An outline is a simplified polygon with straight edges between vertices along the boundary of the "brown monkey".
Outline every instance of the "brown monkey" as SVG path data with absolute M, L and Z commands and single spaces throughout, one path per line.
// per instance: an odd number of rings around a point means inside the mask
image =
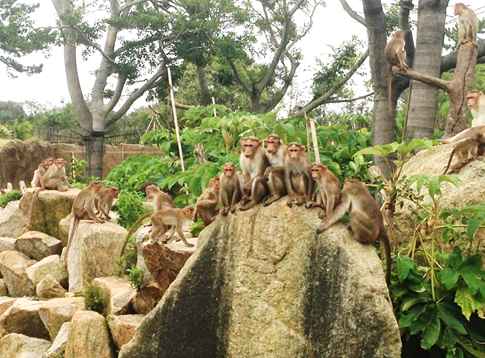
M 472 127 L 482 126 L 485 125 L 485 95 L 481 91 L 476 90 L 468 92 L 466 95 L 467 103 L 468 107 L 471 111 L 473 119 L 472 122 Z
M 171 196 L 163 191 L 156 185 L 151 184 L 145 188 L 145 192 L 148 200 L 150 200 L 153 204 L 155 211 L 171 208 L 175 208 L 175 205 Z
M 193 215 L 193 221 L 197 221 L 197 217 L 200 217 L 206 227 L 213 222 L 217 213 L 216 207 L 219 201 L 220 185 L 220 177 L 216 177 L 211 179 L 207 188 L 198 198 L 196 203 L 195 208 Z
M 267 195 L 268 191 L 266 182 L 264 179 L 264 173 L 269 164 L 266 154 L 266 150 L 261 147 L 262 143 L 257 137 L 251 136 L 241 139 L 242 146 L 240 158 L 240 164 L 244 180 L 243 206 L 239 210 L 246 210 L 251 208 L 261 202 Z
M 341 202 L 332 213 L 328 215 L 321 225 L 317 229 L 317 233 L 321 233 L 341 218 L 348 211 L 350 215 L 350 225 L 356 240 L 361 243 L 370 243 L 377 239 L 385 247 L 386 267 L 386 283 L 390 283 L 391 266 L 390 247 L 389 240 L 383 222 L 383 217 L 376 202 L 366 187 L 365 184 L 358 179 L 346 179 L 341 194 Z
M 300 205 L 306 203 L 311 202 L 314 189 L 314 181 L 311 174 L 309 157 L 304 153 L 305 147 L 295 141 L 287 145 L 287 154 L 285 164 L 285 183 L 289 197 L 287 203 L 290 207 L 294 204 Z
M 119 190 L 115 187 L 108 188 L 100 188 L 95 197 L 95 206 L 97 213 L 101 219 L 103 214 L 106 220 L 111 220 L 109 213 L 113 206 L 114 199 L 118 198 Z
M 189 205 L 183 209 L 173 208 L 150 212 L 139 218 L 134 224 L 128 233 L 121 251 L 120 256 L 122 256 L 129 238 L 138 224 L 144 219 L 150 217 L 151 222 L 153 229 L 148 238 L 154 240 L 158 237 L 164 234 L 168 231 L 168 226 L 175 226 L 179 236 L 187 247 L 193 247 L 194 245 L 188 243 L 183 233 L 182 228 L 185 221 L 192 220 L 195 208 Z M 166 243 L 172 238 L 174 230 L 167 239 Z
M 481 126 L 480 126 L 468 128 L 459 133 L 452 137 L 437 140 L 443 144 L 446 144 L 459 141 L 466 138 L 470 138 L 475 136 L 479 134 L 485 135 L 485 125 Z
M 479 24 L 477 17 L 473 10 L 469 8 L 463 3 L 456 3 L 454 9 L 454 14 L 458 16 L 458 46 L 471 40 L 473 44 L 477 45 L 477 35 Z
M 270 167 L 267 168 L 264 174 L 264 177 L 267 181 L 270 192 L 270 196 L 264 200 L 264 206 L 267 206 L 285 196 L 287 193 L 285 182 L 284 169 L 285 160 L 287 152 L 284 144 L 279 135 L 275 134 L 271 134 L 265 139 L 266 149 L 266 153 Z
M 316 202 L 308 202 L 306 205 L 307 208 L 324 205 L 327 216 L 331 214 L 334 209 L 340 202 L 341 190 L 341 184 L 337 177 L 324 165 L 321 163 L 315 163 L 310 166 L 312 177 L 318 185 L 318 190 L 316 196 Z
M 452 161 L 453 156 L 456 155 L 457 159 L 457 163 L 453 166 L 450 172 L 451 173 L 455 172 L 467 162 L 469 153 L 471 154 L 473 159 L 478 160 L 478 145 L 485 142 L 484 137 L 482 133 L 479 133 L 474 136 L 464 139 L 456 144 L 451 153 L 449 159 L 447 166 L 443 174 L 444 175 L 446 174 L 449 168 Z
M 236 205 L 241 199 L 242 187 L 241 178 L 237 170 L 237 166 L 231 162 L 227 162 L 222 167 L 222 173 L 220 176 L 220 189 L 219 196 L 221 205 L 220 214 L 224 216 L 227 216 L 229 212 L 235 213 L 236 209 Z
M 144 194 L 146 194 L 146 188 L 151 185 L 154 185 L 158 187 L 158 184 L 155 182 L 148 181 L 150 182 L 145 182 L 135 191 L 142 192 Z
M 31 186 L 32 188 L 39 187 L 40 185 L 40 180 L 47 170 L 49 166 L 47 165 L 45 161 L 44 161 L 39 164 L 38 168 L 34 171 L 33 178 L 31 182 Z
M 73 238 L 76 232 L 79 225 L 80 220 L 92 220 L 97 223 L 104 223 L 105 221 L 97 217 L 94 212 L 95 204 L 95 199 L 96 195 L 102 187 L 101 182 L 97 181 L 93 181 L 86 187 L 79 192 L 75 198 L 73 202 L 72 209 L 73 217 L 74 221 L 69 236 L 65 254 L 64 259 L 67 263 L 68 253 Z
M 406 56 L 405 45 L 405 34 L 403 30 L 399 29 L 393 33 L 392 38 L 388 43 L 385 48 L 385 56 L 388 63 L 388 102 L 389 114 L 392 115 L 392 107 L 391 103 L 392 91 L 392 66 L 396 66 L 403 70 L 408 70 L 409 68 L 405 61 Z

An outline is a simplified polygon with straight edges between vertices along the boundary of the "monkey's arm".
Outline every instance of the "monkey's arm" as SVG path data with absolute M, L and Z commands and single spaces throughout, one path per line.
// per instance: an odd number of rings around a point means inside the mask
M 328 228 L 333 224 L 343 217 L 344 214 L 349 211 L 351 203 L 351 197 L 344 189 L 341 196 L 341 203 L 327 216 L 325 220 L 317 229 L 317 233 L 320 233 Z

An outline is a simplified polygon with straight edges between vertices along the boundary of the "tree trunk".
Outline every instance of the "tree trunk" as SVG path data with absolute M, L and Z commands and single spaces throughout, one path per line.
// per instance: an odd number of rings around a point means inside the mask
M 205 66 L 199 65 L 197 65 L 197 71 L 201 96 L 201 101 L 202 105 L 206 106 L 211 104 L 211 95 L 210 90 L 208 86 L 208 80 L 206 75 Z
M 436 77 L 440 77 L 441 58 L 441 53 L 443 45 L 446 14 L 446 10 L 449 0 L 420 0 L 419 4 L 416 47 L 416 54 L 414 64 L 414 71 Z M 438 88 L 419 82 L 414 82 L 411 94 L 407 128 L 405 141 L 408 141 L 415 138 L 432 138 L 436 115 L 436 110 L 438 98 Z
M 374 99 L 372 129 L 372 145 L 381 145 L 390 143 L 395 140 L 395 121 L 393 117 L 389 115 L 387 93 L 388 65 L 384 55 L 384 50 L 387 43 L 386 32 L 386 21 L 380 0 L 364 0 L 363 3 L 365 18 L 368 30 L 369 46 L 369 62 L 371 70 L 371 77 L 374 89 Z M 379 166 L 384 176 L 388 177 L 391 169 L 387 165 L 384 158 L 374 155 L 373 160 L 374 164 Z
M 96 177 L 101 179 L 104 177 L 102 176 L 104 149 L 104 133 L 93 132 L 98 135 L 94 135 L 88 139 L 85 139 L 86 151 L 86 155 L 88 171 L 88 177 Z

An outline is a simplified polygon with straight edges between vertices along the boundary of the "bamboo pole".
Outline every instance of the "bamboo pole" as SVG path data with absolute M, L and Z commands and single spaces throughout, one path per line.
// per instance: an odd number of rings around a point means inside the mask
M 180 137 L 179 128 L 176 110 L 174 96 L 171 73 L 170 67 L 167 67 L 167 71 L 169 83 L 169 89 L 170 97 L 172 108 L 176 134 L 177 142 L 179 151 L 179 155 L 181 163 L 181 168 L 184 173 L 185 171 L 184 160 Z
M 217 112 L 215 107 L 213 107 L 213 116 L 216 117 L 217 117 Z M 216 98 L 212 97 L 211 96 L 212 104 L 215 105 L 215 99 Z
M 319 149 L 316 131 L 314 120 L 311 117 L 309 120 L 312 135 L 313 147 L 314 147 L 315 159 L 316 162 L 320 163 L 320 158 Z M 305 109 L 303 109 L 304 113 L 304 118 L 308 120 Z

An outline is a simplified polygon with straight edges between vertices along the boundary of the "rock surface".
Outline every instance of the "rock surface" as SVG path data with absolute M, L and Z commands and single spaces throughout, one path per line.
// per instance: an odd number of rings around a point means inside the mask
M 17 239 L 9 237 L 0 237 L 0 252 L 7 251 L 15 251 L 15 243 Z
M 32 282 L 36 285 L 43 279 L 48 275 L 51 275 L 56 281 L 61 282 L 67 281 L 67 272 L 58 255 L 52 255 L 45 258 L 31 266 L 26 269 L 27 275 Z
M 41 232 L 33 231 L 29 231 L 24 234 L 17 239 L 15 243 L 15 250 L 21 252 L 25 254 L 31 258 L 39 261 L 49 256 L 54 255 L 60 255 L 62 250 L 62 246 L 61 241 L 53 237 L 48 235 Z
M 10 334 L 0 339 L 0 358 L 38 358 L 44 354 L 50 346 L 52 342 L 42 339 L 29 337 L 21 334 Z
M 30 298 L 18 298 L 0 317 L 0 326 L 10 333 L 17 333 L 32 337 L 44 339 L 49 339 L 49 334 L 40 317 L 39 311 L 43 301 L 37 301 Z
M 28 224 L 27 218 L 24 213 L 20 208 L 20 201 L 13 201 L 8 203 L 4 210 L 0 212 L 0 236 L 5 237 L 18 238 L 21 234 L 24 227 Z
M 57 280 L 51 275 L 47 274 L 36 286 L 36 293 L 37 297 L 45 299 L 52 298 L 61 298 L 65 296 L 67 290 L 63 288 Z
M 51 340 L 55 339 L 61 328 L 64 323 L 70 322 L 76 312 L 81 311 L 86 309 L 85 299 L 82 297 L 73 297 L 71 298 L 62 298 L 52 299 L 42 303 L 39 311 L 39 315 L 49 333 Z
M 283 200 L 265 208 L 259 207 L 224 218 L 220 216 L 201 233 L 196 251 L 187 262 L 177 278 L 166 292 L 156 308 L 146 316 L 132 340 L 121 349 L 119 358 L 134 358 L 157 357 L 162 351 L 164 357 L 370 357 L 400 357 L 401 343 L 399 331 L 390 302 L 381 263 L 373 246 L 357 243 L 341 223 L 318 236 L 314 230 L 321 221 L 314 210 L 307 210 L 301 207 L 289 208 Z
M 62 357 L 63 352 L 64 352 L 70 327 L 70 323 L 69 322 L 62 325 L 60 330 L 55 339 L 50 347 L 42 356 L 42 358 L 51 358 Z
M 24 254 L 14 251 L 5 251 L 0 253 L 0 271 L 3 276 L 8 289 L 9 294 L 13 297 L 31 296 L 35 296 L 35 286 L 26 273 L 27 268 L 36 263 L 36 261 L 30 259 Z
M 90 221 L 81 220 L 78 229 L 72 240 L 67 260 L 67 266 L 69 277 L 69 292 L 80 292 L 90 284 L 94 278 L 113 276 L 115 271 L 117 254 L 121 251 L 123 240 L 127 236 L 127 231 L 122 227 L 116 224 L 107 222 L 101 224 Z
M 145 315 L 137 314 L 130 314 L 128 315 L 124 315 L 118 316 L 112 315 L 108 315 L 107 318 L 108 325 L 114 342 L 118 349 L 120 348 L 131 340 L 136 330 L 140 325 Z
M 121 315 L 134 312 L 132 310 L 131 302 L 136 293 L 136 291 L 129 280 L 125 278 L 116 277 L 112 276 L 112 277 L 97 278 L 93 280 L 93 285 L 100 289 L 100 293 L 106 302 L 106 315 Z
M 74 316 L 71 322 L 70 330 L 68 335 L 64 357 L 67 358 L 114 358 L 114 350 L 110 341 L 108 327 L 105 318 L 98 313 L 91 311 L 78 311 Z

